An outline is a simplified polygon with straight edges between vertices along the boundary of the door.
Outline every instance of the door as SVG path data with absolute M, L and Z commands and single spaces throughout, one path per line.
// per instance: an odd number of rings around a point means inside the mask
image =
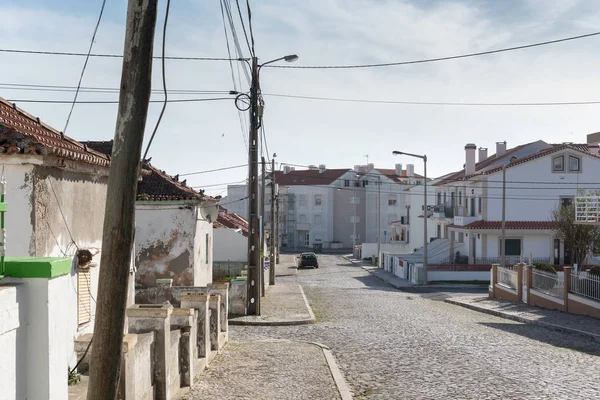
M 571 265 L 572 261 L 572 252 L 570 247 L 564 246 L 564 259 L 563 264 L 567 265 Z
M 471 217 L 475 217 L 476 213 L 475 204 L 475 197 L 471 197 L 470 202 L 470 215 Z
M 471 246 L 472 248 L 472 256 L 474 260 L 477 258 L 476 247 L 477 241 L 476 237 L 472 234 Z M 473 262 L 477 263 L 476 261 Z
M 554 239 L 554 244 L 553 246 L 554 250 L 553 255 L 554 253 L 554 264 L 560 264 L 560 243 L 561 243 L 559 239 Z

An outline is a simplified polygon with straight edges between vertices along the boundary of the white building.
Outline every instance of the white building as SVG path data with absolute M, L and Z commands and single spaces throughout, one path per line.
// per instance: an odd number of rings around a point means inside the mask
M 506 240 L 505 253 L 509 262 L 515 262 L 521 255 L 552 264 L 571 264 L 570 250 L 556 238 L 553 229 L 552 212 L 563 205 L 570 204 L 580 189 L 590 190 L 600 188 L 600 161 L 597 144 L 585 145 L 569 144 L 549 144 L 540 140 L 510 149 L 506 149 L 506 142 L 496 143 L 496 153 L 488 158 L 486 149 L 479 149 L 479 162 L 476 162 L 477 145 L 471 144 L 465 145 L 465 168 L 447 176 L 434 185 L 436 200 L 433 216 L 436 226 L 436 237 L 448 238 L 452 244 L 458 243 L 465 245 L 459 256 L 452 245 L 448 249 L 448 263 L 488 264 L 499 262 L 503 195 L 503 186 L 506 187 L 505 201 L 506 215 Z M 503 166 L 507 177 L 503 181 Z

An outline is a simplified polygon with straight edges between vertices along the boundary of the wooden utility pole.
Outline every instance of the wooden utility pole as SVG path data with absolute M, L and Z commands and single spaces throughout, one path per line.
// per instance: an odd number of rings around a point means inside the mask
M 273 156 L 272 160 L 271 173 L 271 200 L 270 219 L 271 223 L 270 225 L 271 229 L 270 242 L 270 258 L 269 281 L 270 286 L 275 284 L 275 242 L 276 228 L 277 222 L 275 216 L 275 211 L 276 207 L 275 202 L 275 191 L 276 187 L 275 176 L 275 159 Z
M 87 396 L 87 400 L 113 400 L 117 398 L 121 361 L 121 352 L 123 337 L 130 263 L 132 254 L 137 186 L 140 169 L 140 159 L 151 89 L 151 76 L 153 49 L 158 0 L 129 0 L 118 113 L 108 183 L 103 232 L 101 263 L 99 274 L 98 297 L 93 337 L 92 362 L 90 368 L 90 378 Z
M 260 272 L 259 276 L 261 284 L 262 296 L 263 298 L 265 295 L 265 290 L 264 269 L 265 257 L 266 253 L 265 244 L 265 203 L 266 197 L 265 193 L 266 183 L 265 175 L 266 171 L 265 164 L 265 158 L 261 156 L 262 172 L 261 199 L 260 209 L 261 219 L 261 241 L 260 245 L 261 249 L 260 262 Z
M 280 207 L 279 202 L 280 204 L 279 193 L 276 198 L 276 202 L 275 207 L 276 207 L 275 222 L 275 263 L 279 265 L 279 257 L 280 237 L 279 239 L 280 233 L 280 211 L 279 213 L 280 208 L 278 207 Z
M 248 253 L 247 296 L 247 314 L 252 315 L 260 315 L 260 255 L 260 238 L 258 212 L 258 116 L 259 111 L 258 98 L 258 66 L 257 57 L 252 57 L 252 78 L 250 96 L 250 129 L 249 152 L 249 191 L 248 195 L 249 203 L 249 210 L 248 214 L 249 218 Z

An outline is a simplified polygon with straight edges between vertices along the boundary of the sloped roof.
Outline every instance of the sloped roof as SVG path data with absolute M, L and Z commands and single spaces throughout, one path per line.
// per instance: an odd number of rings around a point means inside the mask
M 555 221 L 505 221 L 505 229 L 516 230 L 550 230 L 555 229 L 557 225 Z M 453 225 L 448 225 L 448 227 L 453 228 L 476 229 L 484 229 L 501 230 L 502 221 L 489 221 L 479 220 L 464 226 Z
M 275 179 L 277 184 L 286 186 L 301 185 L 330 185 L 338 179 L 342 177 L 346 172 L 351 171 L 351 169 L 327 169 L 322 173 L 318 170 L 312 170 L 295 170 L 291 171 L 287 174 L 281 171 L 275 171 Z
M 373 170 L 377 171 L 391 180 L 395 182 L 395 183 L 404 184 L 402 178 L 409 178 L 407 170 L 402 170 L 402 174 L 401 176 L 397 175 L 395 169 L 386 169 L 376 168 Z M 421 179 L 425 178 L 424 177 L 418 174 L 414 174 L 414 178 Z
M 249 232 L 249 226 L 247 221 L 243 218 L 237 214 L 229 214 L 225 212 L 219 212 L 217 219 L 213 226 L 215 228 L 225 229 L 223 228 L 232 229 L 240 229 L 242 234 L 248 238 Z
M 193 200 L 212 201 L 212 198 L 204 196 L 202 192 L 198 192 L 190 187 L 186 186 L 186 180 L 179 182 L 178 175 L 171 177 L 167 173 L 156 168 L 146 161 L 143 166 L 142 180 L 138 182 L 137 195 L 137 200 L 142 201 L 164 201 Z M 113 140 L 110 141 L 89 141 L 83 142 L 86 146 L 100 152 L 107 154 L 112 154 Z
M 4 99 L 0 97 L 0 154 L 13 154 L 48 155 L 102 167 L 108 167 L 111 157 L 88 148 L 83 144 L 66 136 L 61 132 L 45 124 L 35 117 L 18 108 Z

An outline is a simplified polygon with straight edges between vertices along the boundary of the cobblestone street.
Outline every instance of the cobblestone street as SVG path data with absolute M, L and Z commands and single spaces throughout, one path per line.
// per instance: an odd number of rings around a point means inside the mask
M 590 340 L 532 325 L 528 325 L 473 311 L 442 302 L 450 295 L 428 291 L 422 294 L 417 291 L 402 292 L 387 285 L 358 266 L 336 256 L 321 255 L 319 269 L 300 270 L 297 276 L 279 278 L 278 282 L 301 284 L 318 320 L 312 325 L 266 327 L 258 326 L 231 326 L 230 337 L 233 345 L 256 339 L 286 339 L 321 343 L 330 347 L 356 398 L 391 399 L 600 399 L 600 382 L 597 375 L 600 370 L 600 346 Z M 294 398 L 292 390 L 287 398 Z

